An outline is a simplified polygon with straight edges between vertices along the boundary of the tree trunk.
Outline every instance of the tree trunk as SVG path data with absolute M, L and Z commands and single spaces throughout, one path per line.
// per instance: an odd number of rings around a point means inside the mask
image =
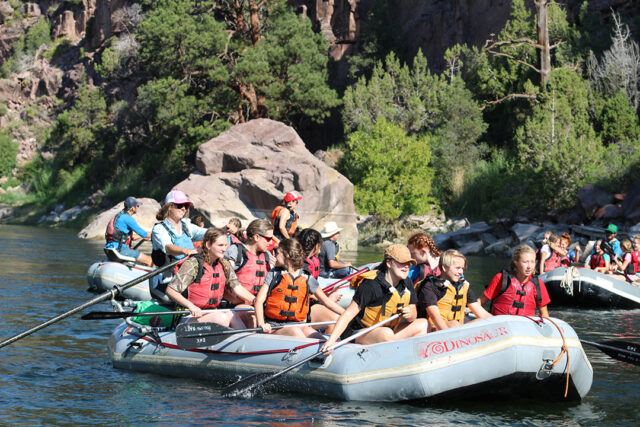
M 259 17 L 259 6 L 255 0 L 250 0 L 249 5 L 250 3 L 250 9 L 249 7 L 250 12 L 251 32 L 252 45 L 256 45 L 260 41 L 261 37 L 261 29 Z
M 548 28 L 548 0 L 535 0 L 537 29 L 538 35 L 538 42 L 540 54 L 540 64 L 541 86 L 545 87 L 547 84 L 550 76 L 551 68 L 550 50 Z

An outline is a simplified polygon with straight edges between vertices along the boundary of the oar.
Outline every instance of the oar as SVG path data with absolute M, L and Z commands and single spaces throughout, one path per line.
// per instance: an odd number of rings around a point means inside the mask
M 337 285 L 348 281 L 354 277 L 369 270 L 368 266 L 363 268 L 349 275 L 344 278 L 330 284 L 326 286 L 323 290 L 326 293 L 330 293 L 343 286 L 336 287 Z
M 323 351 L 319 351 L 307 357 L 298 362 L 279 371 L 274 374 L 270 373 L 262 373 L 254 374 L 239 381 L 225 388 L 221 394 L 226 397 L 234 397 L 245 394 L 261 385 L 273 380 L 303 364 L 323 354 Z M 329 347 L 327 350 L 333 350 L 369 332 L 374 329 L 387 323 L 401 316 L 400 312 L 382 321 L 367 328 L 363 329 L 347 338 Z
M 147 240 L 144 239 L 140 239 L 140 241 L 131 249 L 136 250 Z
M 101 302 L 112 298 L 116 295 L 121 294 L 125 290 L 173 267 L 180 262 L 180 260 L 176 260 L 170 263 L 152 271 L 133 280 L 122 285 L 117 285 L 111 290 L 106 292 L 83 304 L 73 309 L 48 320 L 34 327 L 12 337 L 0 342 L 0 348 L 1 348 L 48 326 L 68 317 L 86 308 Z
M 174 315 L 190 315 L 190 311 L 186 310 L 182 310 L 180 311 L 148 312 L 139 312 L 127 311 L 123 312 L 105 311 L 94 311 L 84 314 L 80 319 L 87 320 L 119 319 L 130 317 L 149 316 Z M 246 308 L 213 309 L 202 310 L 202 313 L 232 311 L 253 311 L 253 307 L 248 307 Z
M 235 329 L 215 323 L 197 323 L 187 323 L 179 324 L 176 328 L 176 340 L 179 347 L 186 349 L 211 346 L 219 343 L 226 339 L 228 335 L 251 332 L 261 332 L 262 328 Z M 335 321 L 324 321 L 322 322 L 300 323 L 292 323 L 276 326 L 272 326 L 272 330 L 294 327 L 307 326 L 322 326 L 335 324 Z
M 640 349 L 637 344 L 624 341 L 614 340 L 605 341 L 601 343 L 583 340 L 580 339 L 581 343 L 593 346 L 597 348 L 612 358 L 640 366 Z

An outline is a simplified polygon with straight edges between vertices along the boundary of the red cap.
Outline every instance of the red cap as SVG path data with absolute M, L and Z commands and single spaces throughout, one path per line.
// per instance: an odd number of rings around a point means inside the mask
M 295 192 L 288 192 L 284 197 L 284 202 L 287 203 L 296 200 L 301 200 L 302 198 L 302 196 Z

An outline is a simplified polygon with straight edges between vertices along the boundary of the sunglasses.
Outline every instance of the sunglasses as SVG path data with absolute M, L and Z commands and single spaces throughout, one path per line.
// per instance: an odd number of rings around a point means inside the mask
M 187 209 L 189 208 L 189 204 L 185 203 L 180 204 L 176 204 L 174 203 L 175 208 L 178 209 L 183 209 L 181 208 Z
M 272 238 L 274 237 L 270 236 L 259 235 L 263 238 L 268 242 L 270 242 L 274 239 Z

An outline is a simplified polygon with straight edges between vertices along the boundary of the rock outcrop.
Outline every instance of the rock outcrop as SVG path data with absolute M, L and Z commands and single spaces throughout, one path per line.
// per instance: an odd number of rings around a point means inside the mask
M 312 155 L 293 128 L 278 122 L 266 119 L 257 119 L 234 127 L 200 146 L 196 158 L 196 171 L 174 187 L 185 192 L 195 204 L 196 209 L 215 225 L 222 226 L 232 217 L 239 217 L 245 226 L 252 219 L 270 216 L 271 212 L 280 202 L 286 192 L 297 190 L 303 197 L 297 209 L 300 216 L 300 224 L 320 230 L 326 221 L 335 221 L 344 229 L 339 240 L 346 250 L 355 250 L 357 243 L 356 215 L 353 200 L 353 185 L 343 176 Z

